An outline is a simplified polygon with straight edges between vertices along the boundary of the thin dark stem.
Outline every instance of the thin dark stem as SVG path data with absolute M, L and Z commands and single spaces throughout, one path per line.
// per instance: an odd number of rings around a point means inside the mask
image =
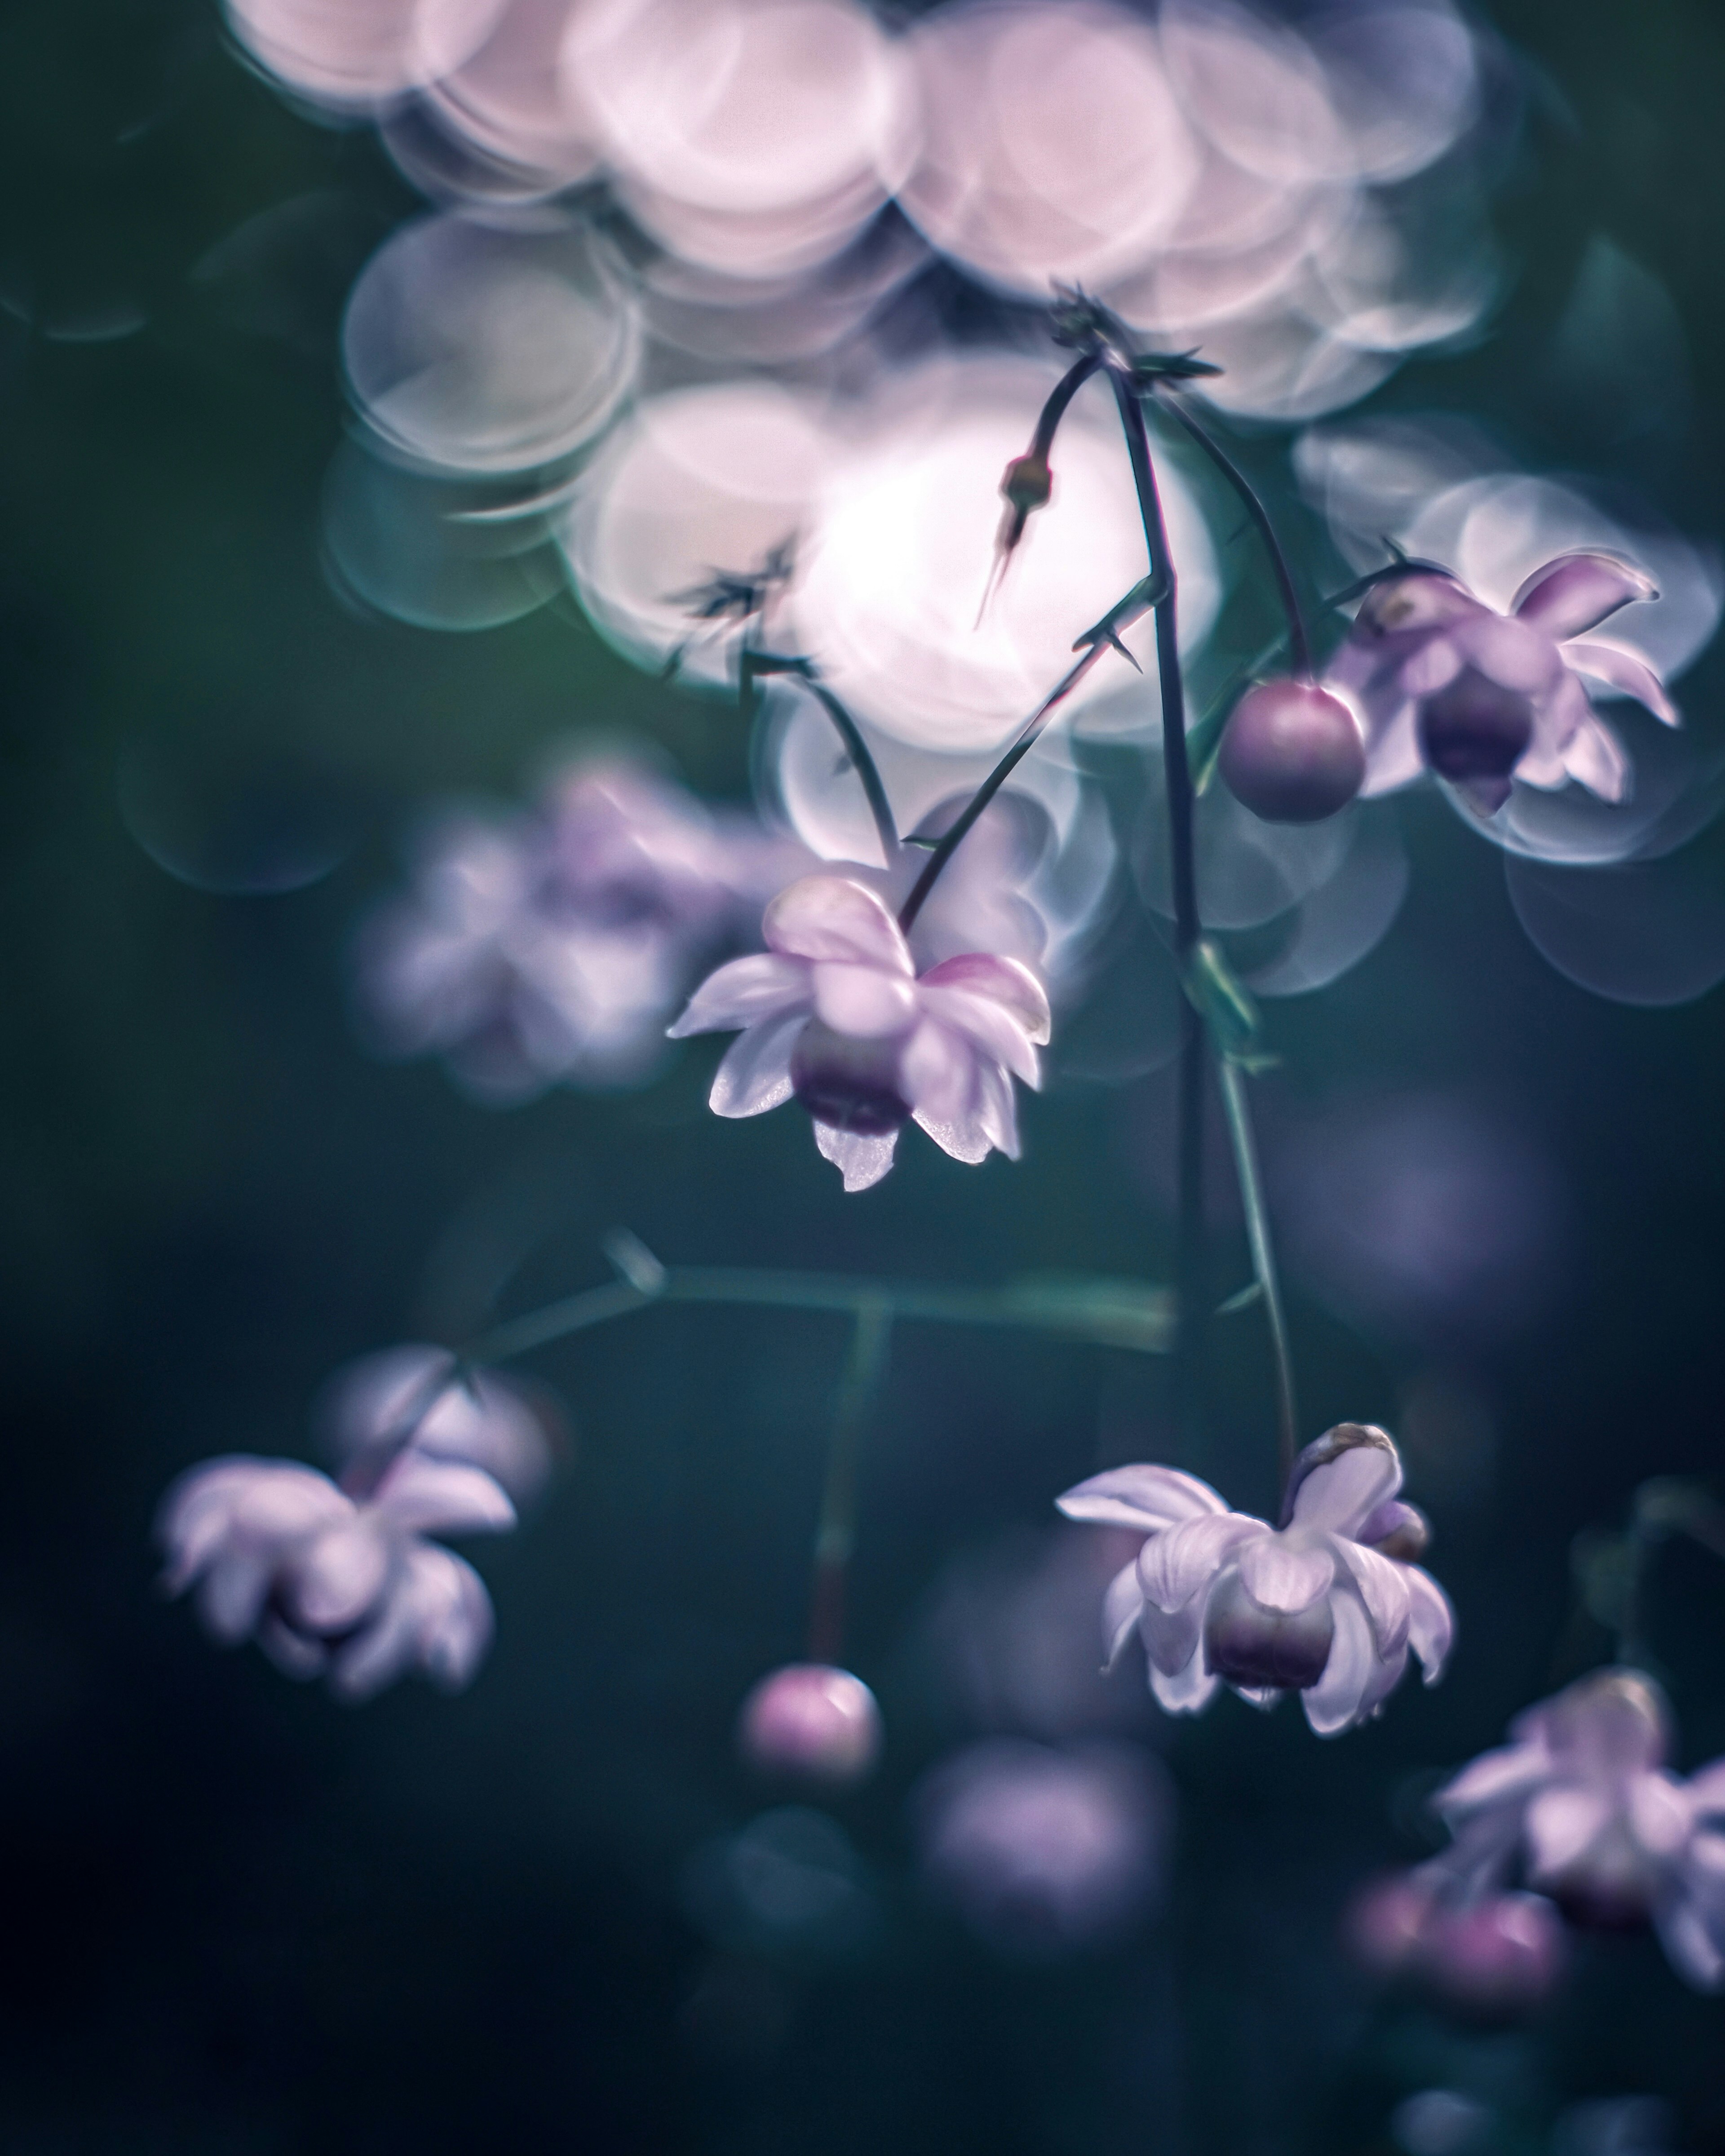
M 820 1512 L 814 1543 L 808 1650 L 810 1662 L 829 1663 L 837 1661 L 842 1646 L 847 1575 L 855 1542 L 855 1487 L 861 1443 L 887 1362 L 893 1314 L 890 1300 L 877 1296 L 858 1306 L 850 1350 L 835 1399 Z
M 890 870 L 897 860 L 901 843 L 893 812 L 873 756 L 856 721 L 839 700 L 819 680 L 813 662 L 805 659 L 785 659 L 746 646 L 742 657 L 740 683 L 745 719 L 752 715 L 753 683 L 762 675 L 786 675 L 801 681 L 816 698 L 831 721 L 859 778 L 883 853 L 884 865 Z
M 1035 426 L 1029 454 L 1046 458 L 1052 446 L 1057 429 L 1078 389 L 1096 372 L 1103 362 L 1100 352 L 1091 352 L 1082 357 L 1070 367 L 1046 399 Z
M 1235 1063 L 1224 1056 L 1219 1062 L 1220 1082 L 1243 1204 L 1254 1273 L 1261 1291 L 1272 1351 L 1276 1381 L 1281 1483 L 1285 1489 L 1298 1450 L 1298 1420 L 1292 1358 L 1279 1285 L 1244 1072 Z
M 1183 682 L 1178 641 L 1177 581 L 1139 398 L 1124 370 L 1110 365 L 1108 372 L 1125 435 L 1153 576 L 1158 582 L 1155 620 L 1178 968 L 1183 978 L 1199 931 L 1195 870 L 1193 790 L 1186 740 Z M 1189 1431 L 1198 1419 L 1205 1305 L 1204 1276 L 1203 1125 L 1206 1045 L 1204 1025 L 1189 998 L 1183 998 L 1178 1100 L 1177 1275 L 1180 1317 L 1176 1360 L 1181 1413 Z
M 1265 505 L 1253 485 L 1217 442 L 1176 396 L 1163 392 L 1158 398 L 1160 408 L 1173 418 L 1215 465 L 1238 495 L 1259 534 L 1270 560 L 1285 613 L 1294 671 L 1301 680 L 1310 680 L 1312 673 L 1311 644 L 1289 564 Z

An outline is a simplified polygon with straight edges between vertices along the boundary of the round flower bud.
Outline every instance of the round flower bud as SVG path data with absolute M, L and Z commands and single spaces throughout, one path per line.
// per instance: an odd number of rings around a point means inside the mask
M 1356 796 L 1365 776 L 1365 749 L 1359 726 L 1345 703 L 1315 685 L 1287 679 L 1260 685 L 1246 692 L 1230 718 L 1219 751 L 1219 768 L 1230 789 L 1242 805 L 1266 821 L 1307 824 L 1333 814 Z
M 1491 1893 L 1435 1913 L 1427 1938 L 1425 1962 L 1432 1985 L 1456 2004 L 1491 2014 L 1520 2011 L 1538 2004 L 1550 1990 L 1562 1970 L 1567 1948 L 1563 1926 L 1550 1901 L 1532 1893 Z
M 770 1673 L 755 1686 L 744 1702 L 738 1722 L 738 1743 L 747 1761 L 762 1771 L 838 1786 L 860 1780 L 870 1771 L 880 1753 L 882 1732 L 879 1708 L 870 1688 L 847 1670 L 821 1664 L 791 1664 Z
M 1052 495 L 1052 474 L 1047 457 L 1032 451 L 1013 459 L 1006 468 L 999 490 L 1004 499 L 1022 516 L 1047 505 Z

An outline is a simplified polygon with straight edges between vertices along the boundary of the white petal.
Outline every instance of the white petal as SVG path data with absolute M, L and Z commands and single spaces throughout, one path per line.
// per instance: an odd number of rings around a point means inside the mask
M 916 1015 L 916 1000 L 913 983 L 899 973 L 887 971 L 876 965 L 825 961 L 814 964 L 811 971 L 816 1015 L 836 1032 L 858 1039 L 890 1038 L 908 1030 Z
M 1572 1784 L 1544 1789 L 1535 1795 L 1527 1807 L 1525 1830 L 1530 1857 L 1530 1876 L 1536 1881 L 1554 1877 L 1575 1861 L 1609 1822 L 1613 1808 L 1608 1794 Z
M 1139 1554 L 1139 1571 L 1147 1600 L 1166 1613 L 1181 1609 L 1204 1587 L 1209 1584 L 1241 1543 L 1271 1535 L 1267 1524 L 1250 1516 L 1226 1512 L 1188 1519 L 1152 1539 Z
M 1667 725 L 1676 726 L 1680 715 L 1666 695 L 1658 675 L 1642 654 L 1609 639 L 1588 639 L 1570 640 L 1563 645 L 1562 655 L 1567 663 L 1603 681 L 1618 693 L 1639 701 Z
M 1375 1700 L 1368 1700 L 1368 1689 L 1381 1667 L 1364 1609 L 1352 1595 L 1337 1594 L 1332 1603 L 1336 1630 L 1329 1656 L 1319 1682 L 1301 1693 L 1307 1719 L 1315 1733 L 1326 1737 L 1341 1733 L 1366 1717 Z
M 1033 1087 L 1040 1085 L 1040 1063 L 1029 1034 L 1012 1012 L 986 998 L 959 989 L 919 985 L 919 998 L 929 1015 L 957 1033 L 988 1059 L 1005 1067 Z
M 329 1663 L 328 1650 L 322 1641 L 305 1636 L 288 1625 L 273 1612 L 266 1612 L 257 1627 L 257 1638 L 259 1645 L 280 1672 L 295 1681 L 305 1681 L 321 1675 Z
M 1694 1828 L 1694 1814 L 1692 1794 L 1670 1774 L 1658 1770 L 1630 1776 L 1625 1792 L 1630 1824 L 1636 1840 L 1649 1856 L 1659 1860 L 1670 1859 L 1685 1846 Z
M 969 1113 L 939 1120 L 923 1109 L 914 1111 L 914 1120 L 943 1152 L 965 1164 L 979 1165 L 994 1147 L 985 1122 L 980 1103 Z
M 871 1187 L 885 1177 L 892 1167 L 898 1132 L 878 1136 L 862 1136 L 816 1122 L 813 1128 L 819 1152 L 841 1169 L 845 1192 L 852 1193 Z
M 1512 603 L 1511 612 L 1559 640 L 1579 635 L 1594 627 L 1626 603 L 1658 596 L 1651 578 L 1615 557 L 1592 552 L 1576 552 L 1557 557 L 1531 575 L 1522 584 Z
M 984 1059 L 977 1069 L 982 1126 L 993 1145 L 1006 1158 L 1015 1161 L 1021 1156 L 1014 1080 L 1004 1067 Z
M 773 951 L 810 960 L 850 961 L 883 968 L 909 977 L 915 973 L 908 950 L 893 914 L 880 895 L 866 886 L 839 875 L 819 873 L 795 882 L 772 901 L 763 917 L 764 938 Z
M 1417 701 L 1435 694 L 1454 681 L 1463 670 L 1464 658 L 1448 634 L 1432 636 L 1418 645 L 1399 671 L 1396 685 L 1400 694 Z
M 293 1562 L 283 1576 L 282 1589 L 290 1615 L 311 1632 L 339 1632 L 358 1622 L 376 1602 L 389 1576 L 393 1554 L 391 1541 L 374 1516 L 363 1515 L 320 1534 Z
M 1360 790 L 1362 798 L 1376 798 L 1414 782 L 1425 773 L 1425 765 L 1419 745 L 1416 706 L 1410 701 L 1403 701 L 1373 734 L 1367 750 L 1366 774 Z
M 1140 1632 L 1151 1666 L 1169 1678 L 1176 1677 L 1202 1656 L 1202 1634 L 1208 1596 L 1199 1593 L 1177 1610 L 1164 1611 L 1146 1599 L 1141 1604 Z
M 1292 1522 L 1306 1527 L 1322 1528 L 1337 1535 L 1352 1537 L 1380 1504 L 1398 1494 L 1403 1476 L 1397 1453 L 1384 1443 L 1360 1443 L 1345 1445 L 1333 1457 L 1311 1468 L 1301 1479 L 1294 1496 Z
M 1197 1714 L 1208 1707 L 1219 1689 L 1219 1679 L 1204 1667 L 1201 1651 L 1196 1651 L 1180 1670 L 1168 1674 L 1152 1661 L 1148 1666 L 1150 1689 L 1159 1704 L 1166 1712 L 1175 1714 Z
M 1453 1644 L 1455 1622 L 1453 1608 L 1441 1588 L 1421 1567 L 1404 1564 L 1401 1568 L 1409 1599 L 1409 1643 L 1421 1665 L 1424 1682 L 1430 1686 L 1440 1680 Z
M 901 1096 L 929 1120 L 925 1127 L 972 1118 L 978 1108 L 978 1055 L 969 1041 L 929 1016 L 916 1026 L 899 1056 Z
M 1562 752 L 1563 767 L 1566 773 L 1605 802 L 1617 805 L 1627 798 L 1630 788 L 1630 765 L 1625 752 L 1611 730 L 1591 711 L 1579 724 Z
M 506 1492 L 487 1472 L 470 1464 L 435 1459 L 411 1449 L 400 1455 L 381 1481 L 372 1502 L 398 1528 L 413 1532 L 441 1534 L 508 1531 L 516 1524 L 516 1511 Z
M 809 1020 L 799 1010 L 788 1016 L 751 1027 L 738 1036 L 721 1061 L 709 1095 L 709 1107 L 721 1116 L 739 1118 L 765 1112 L 782 1104 L 792 1096 L 791 1058 L 796 1040 Z
M 1122 1526 L 1151 1533 L 1184 1519 L 1226 1512 L 1224 1502 L 1209 1486 L 1186 1472 L 1157 1465 L 1137 1464 L 1109 1469 L 1066 1491 L 1055 1502 L 1066 1517 L 1087 1522 Z
M 363 1700 L 408 1671 L 421 1671 L 445 1690 L 459 1690 L 471 1680 L 490 1643 L 494 1622 L 489 1596 L 473 1568 L 448 1552 L 422 1543 L 410 1550 L 392 1591 L 372 1623 L 338 1650 L 331 1671 L 331 1689 L 350 1701 Z
M 1369 1617 L 1380 1658 L 1388 1659 L 1400 1652 L 1409 1641 L 1411 1620 L 1411 1592 L 1407 1575 L 1412 1568 L 1348 1538 L 1337 1537 L 1335 1546 L 1351 1573 Z
M 1275 1533 L 1245 1541 L 1238 1553 L 1240 1573 L 1250 1595 L 1264 1608 L 1290 1614 L 1307 1609 L 1328 1592 L 1335 1577 L 1335 1560 L 1322 1543 L 1300 1543 Z
M 1138 1623 L 1144 1604 L 1135 1558 L 1124 1566 L 1111 1582 L 1104 1599 L 1102 1620 L 1105 1666 L 1111 1670 Z
M 922 976 L 921 987 L 958 989 L 970 995 L 986 998 L 1006 1009 L 1031 1043 L 1045 1044 L 1050 1036 L 1051 1014 L 1047 994 L 1042 984 L 1028 966 L 1015 959 L 981 953 L 968 953 L 946 959 Z
M 667 1030 L 670 1038 L 680 1038 L 710 1031 L 732 1030 L 757 1024 L 794 1007 L 807 1007 L 810 996 L 809 968 L 805 962 L 768 952 L 749 955 L 722 965 L 696 989 L 682 1014 Z

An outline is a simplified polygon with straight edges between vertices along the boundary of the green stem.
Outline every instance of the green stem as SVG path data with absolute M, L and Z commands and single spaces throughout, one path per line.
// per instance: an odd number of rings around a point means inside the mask
M 1222 1093 L 1244 1209 L 1253 1270 L 1262 1295 L 1274 1361 L 1281 1480 L 1285 1488 L 1298 1451 L 1298 1423 L 1292 1357 L 1282 1304 L 1247 1094 L 1245 1075 L 1236 1063 L 1224 1055 L 1218 1057 Z
M 807 1659 L 816 1664 L 838 1661 L 843 1640 L 846 1579 L 855 1543 L 855 1486 L 861 1444 L 888 1359 L 894 1310 L 889 1299 L 880 1295 L 858 1304 L 850 1350 L 835 1398 L 822 1501 L 814 1545 Z

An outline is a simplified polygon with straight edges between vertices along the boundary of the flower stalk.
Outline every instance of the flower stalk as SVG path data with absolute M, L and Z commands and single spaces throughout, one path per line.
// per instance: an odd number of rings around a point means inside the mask
M 893 1310 L 889 1296 L 877 1294 L 858 1302 L 849 1351 L 835 1398 L 821 1505 L 814 1543 L 807 1659 L 815 1664 L 837 1663 L 842 1650 L 849 1566 L 855 1544 L 855 1490 L 861 1445 L 889 1359 Z

